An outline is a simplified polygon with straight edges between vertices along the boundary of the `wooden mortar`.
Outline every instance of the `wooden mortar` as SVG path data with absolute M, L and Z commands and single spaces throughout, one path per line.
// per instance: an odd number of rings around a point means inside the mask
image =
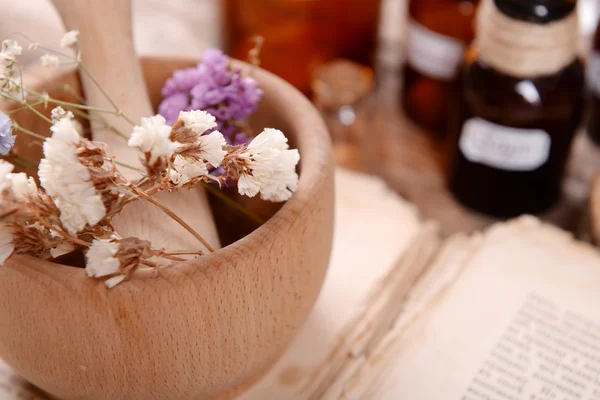
M 101 281 L 88 278 L 83 269 L 52 263 L 26 256 L 12 256 L 0 271 L 0 355 L 16 372 L 59 399 L 89 399 L 124 400 L 224 398 L 253 381 L 275 361 L 301 327 L 317 298 L 327 269 L 332 241 L 333 217 L 333 164 L 329 136 L 317 112 L 306 98 L 284 81 L 258 68 L 254 74 L 265 94 L 251 124 L 256 131 L 268 126 L 282 129 L 301 153 L 299 186 L 293 197 L 268 219 L 266 223 L 245 237 L 211 254 L 163 269 L 155 279 L 149 271 L 139 271 L 131 279 L 110 290 Z M 160 87 L 174 69 L 194 65 L 199 60 L 147 59 L 142 64 L 154 108 L 160 99 Z M 67 82 L 77 82 L 74 71 L 55 75 L 40 83 L 38 87 L 56 88 Z M 25 128 L 38 129 L 41 119 L 20 114 L 19 121 Z M 246 72 L 249 66 L 239 63 Z

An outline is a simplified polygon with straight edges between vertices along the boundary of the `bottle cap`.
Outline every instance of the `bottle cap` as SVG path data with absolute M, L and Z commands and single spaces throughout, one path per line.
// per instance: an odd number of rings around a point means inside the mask
M 577 0 L 494 0 L 496 7 L 504 14 L 512 18 L 528 22 L 540 24 L 545 24 L 562 19 L 572 13 L 575 9 Z

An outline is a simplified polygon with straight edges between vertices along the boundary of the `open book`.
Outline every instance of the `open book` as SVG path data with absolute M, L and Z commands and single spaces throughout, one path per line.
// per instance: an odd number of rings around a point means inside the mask
M 484 400 L 600 400 L 600 254 L 595 248 L 574 241 L 569 234 L 529 217 L 494 226 L 483 233 L 470 236 L 460 235 L 441 241 L 434 223 L 421 222 L 415 207 L 391 191 L 378 179 L 341 170 L 336 175 L 336 230 L 331 264 L 322 292 L 308 321 L 283 356 L 257 384 L 238 398 L 244 400 L 329 399 Z M 41 394 L 14 377 L 0 362 L 0 399 L 45 399 Z
M 361 191 L 349 189 L 358 185 L 360 176 L 339 172 L 337 193 L 338 226 L 338 240 L 351 234 L 350 218 L 370 235 L 356 239 L 343 255 L 336 252 L 322 294 L 308 323 L 288 351 L 260 383 L 246 394 L 242 399 L 489 400 L 600 400 L 600 252 L 591 246 L 574 241 L 570 234 L 528 216 L 493 226 L 481 234 L 454 236 L 440 243 L 433 226 L 415 221 L 414 209 L 390 192 L 375 179 L 361 177 Z M 352 203 L 370 198 L 372 209 L 364 202 L 359 212 Z M 365 258 L 353 263 L 355 252 Z M 395 261 L 389 258 L 395 249 L 398 253 Z M 356 245 L 367 253 L 354 249 Z
M 414 288 L 407 299 L 405 312 L 400 315 L 391 330 L 375 349 L 336 382 L 327 395 L 331 398 L 397 399 L 426 400 L 432 399 L 481 400 L 502 400 L 565 399 L 600 400 L 600 252 L 588 245 L 576 242 L 566 233 L 530 217 L 524 217 L 505 224 L 497 224 L 483 234 L 468 238 L 455 238 L 444 245 L 424 278 Z

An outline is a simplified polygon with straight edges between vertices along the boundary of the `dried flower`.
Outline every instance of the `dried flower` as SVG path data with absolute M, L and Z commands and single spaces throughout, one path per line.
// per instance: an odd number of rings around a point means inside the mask
M 60 64 L 60 60 L 59 59 L 56 55 L 52 55 L 48 53 L 46 53 L 40 57 L 40 60 L 43 67 L 50 68 L 58 68 Z
M 142 118 L 142 125 L 134 127 L 133 133 L 128 142 L 129 147 L 135 147 L 146 154 L 147 162 L 150 166 L 154 165 L 161 157 L 170 156 L 177 145 L 170 140 L 171 128 L 166 122 L 164 117 L 157 115 L 149 118 Z
M 169 180 L 178 187 L 181 187 L 188 183 L 194 179 L 204 176 L 208 174 L 208 170 L 205 163 L 196 161 L 197 162 L 188 162 L 181 156 L 177 155 L 169 172 Z
M 58 121 L 63 118 L 72 119 L 75 117 L 71 111 L 65 111 L 62 107 L 58 106 L 51 110 L 51 119 L 53 123 L 54 123 Z
M 204 132 L 217 126 L 216 120 L 214 116 L 207 112 L 199 110 L 186 112 L 183 111 L 179 113 L 178 119 L 184 123 L 185 128 L 192 130 L 195 133 L 199 135 L 203 134 Z
M 16 61 L 15 56 L 12 52 L 2 51 L 0 54 L 0 85 L 5 94 L 12 95 L 18 94 L 18 90 L 20 89 L 20 80 L 15 70 Z
M 280 130 L 267 128 L 263 132 L 253 139 L 247 147 L 241 146 L 228 154 L 224 163 L 226 177 L 238 178 L 238 190 L 240 194 L 252 197 L 260 192 L 262 199 L 279 202 L 288 200 L 297 187 L 298 176 L 295 170 L 300 157 L 296 149 L 290 150 L 286 138 Z
M 119 247 L 118 243 L 107 241 L 109 240 L 95 239 L 86 254 L 86 271 L 90 277 L 102 277 L 114 274 L 119 270 L 120 264 L 119 260 L 114 257 L 117 252 Z
M 18 173 L 16 174 L 10 174 L 8 178 L 10 180 L 12 192 L 16 200 L 21 202 L 26 201 L 30 197 L 35 195 L 38 190 L 37 186 L 33 177 L 29 177 L 24 173 Z
M 200 161 L 209 163 L 212 167 L 216 168 L 221 164 L 226 153 L 223 147 L 226 145 L 225 139 L 221 133 L 217 131 L 207 134 L 203 134 L 216 126 L 215 117 L 204 111 L 198 110 L 197 111 L 181 112 L 177 121 L 173 128 L 171 135 L 171 140 L 178 143 L 175 153 L 193 161 Z
M 200 156 L 215 168 L 221 165 L 225 156 L 227 153 L 223 148 L 226 144 L 225 138 L 218 130 L 207 135 L 203 135 L 198 138 L 199 152 Z
M 163 88 L 162 93 L 165 98 L 159 106 L 159 113 L 165 117 L 168 123 L 175 123 L 181 111 L 198 110 L 204 110 L 215 116 L 218 130 L 225 136 L 230 144 L 241 144 L 247 142 L 247 136 L 238 128 L 255 109 L 262 96 L 262 92 L 253 78 L 241 76 L 240 68 L 231 69 L 229 58 L 218 49 L 208 49 L 203 53 L 201 63 L 195 68 L 190 68 L 176 71 L 171 78 L 167 80 Z
M 14 40 L 4 40 L 2 43 L 2 52 L 9 54 L 13 56 L 17 56 L 22 54 L 22 47 Z
M 123 281 L 142 265 L 146 265 L 155 268 L 159 265 L 150 259 L 156 256 L 160 256 L 161 252 L 152 249 L 150 243 L 136 238 L 126 238 L 116 241 L 112 241 L 101 239 L 95 239 L 92 244 L 86 255 L 86 269 L 88 276 L 96 278 L 111 277 L 104 282 L 107 287 L 111 288 Z
M 60 41 L 60 47 L 66 48 L 71 47 L 77 44 L 79 39 L 79 31 L 77 30 L 70 30 L 63 35 Z
M 10 118 L 4 113 L 0 112 L 0 155 L 7 155 L 14 145 L 15 143 L 15 137 L 12 131 L 12 122 Z
M 52 136 L 45 141 L 43 147 L 45 158 L 41 160 L 38 173 L 41 185 L 53 199 L 60 212 L 60 221 L 70 234 L 74 234 L 84 229 L 87 224 L 92 226 L 98 223 L 107 213 L 101 197 L 97 192 L 91 180 L 90 171 L 78 161 L 77 148 L 82 140 L 73 124 L 72 120 L 68 118 L 61 118 L 52 125 Z

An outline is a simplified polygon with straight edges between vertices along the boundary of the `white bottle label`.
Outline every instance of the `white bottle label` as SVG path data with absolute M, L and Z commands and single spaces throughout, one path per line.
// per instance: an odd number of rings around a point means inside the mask
M 408 43 L 407 56 L 409 65 L 421 73 L 432 78 L 447 81 L 452 80 L 455 76 L 464 54 L 465 48 L 463 43 L 455 39 L 435 32 L 427 28 L 412 19 L 409 24 Z
M 596 51 L 592 51 L 590 55 L 588 61 L 587 72 L 587 76 L 588 86 L 591 90 L 593 94 L 600 97 L 600 52 Z
M 546 131 L 539 129 L 521 129 L 502 126 L 480 118 L 472 118 L 464 123 L 459 143 L 460 150 L 467 160 L 501 170 L 512 171 L 533 171 L 546 163 L 550 155 L 551 139 Z

